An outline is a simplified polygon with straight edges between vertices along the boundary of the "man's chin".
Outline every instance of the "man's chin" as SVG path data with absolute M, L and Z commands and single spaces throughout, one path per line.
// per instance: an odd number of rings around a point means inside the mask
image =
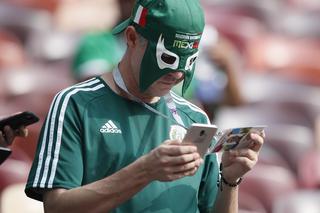
M 162 87 L 160 88 L 156 89 L 158 90 L 154 90 L 153 95 L 159 97 L 163 96 L 167 94 L 168 94 L 172 87 Z
M 166 94 L 177 84 L 162 84 L 158 87 L 160 89 L 158 90 Z
M 157 97 L 163 96 L 169 93 L 169 91 L 177 84 L 175 83 L 170 83 L 172 84 L 167 83 L 163 83 L 159 82 L 160 83 L 156 82 L 158 83 L 153 84 L 150 89 L 152 90 L 148 90 L 155 96 L 159 96 Z

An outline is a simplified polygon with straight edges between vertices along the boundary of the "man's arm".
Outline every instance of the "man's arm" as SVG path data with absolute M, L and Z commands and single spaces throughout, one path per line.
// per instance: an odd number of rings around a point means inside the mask
M 44 202 L 45 212 L 90 212 L 94 213 L 103 212 L 108 212 L 137 193 L 150 182 L 141 164 L 137 162 L 128 166 L 116 173 L 108 177 L 90 184 L 80 187 L 68 190 L 64 189 L 54 189 L 49 191 L 44 194 Z
M 46 212 L 50 213 L 59 212 L 75 212 L 80 213 L 89 211 L 93 213 L 104 212 L 110 211 L 124 202 L 129 199 L 154 180 L 165 181 L 172 181 L 187 176 L 193 176 L 202 162 L 195 146 L 182 144 L 177 141 L 167 141 L 146 155 L 141 157 L 131 164 L 110 176 L 103 179 L 84 186 L 68 190 L 64 189 L 55 189 L 45 192 L 43 201 Z
M 223 166 L 221 172 L 223 177 L 228 183 L 232 184 L 236 184 L 243 175 L 252 169 L 257 162 L 259 152 L 263 144 L 264 140 L 264 132 L 262 135 L 251 133 L 250 137 L 254 142 L 250 147 L 242 149 L 237 149 L 224 152 L 222 156 L 222 162 L 221 162 Z M 224 183 L 224 181 L 220 180 L 220 187 L 217 198 L 215 202 L 213 213 L 238 213 L 238 186 L 231 187 Z
M 224 185 L 223 191 L 219 191 L 218 194 L 218 196 L 216 200 L 213 212 L 214 213 L 218 212 L 219 213 L 237 213 L 238 211 L 238 187 L 236 187 L 232 188 L 226 185 Z

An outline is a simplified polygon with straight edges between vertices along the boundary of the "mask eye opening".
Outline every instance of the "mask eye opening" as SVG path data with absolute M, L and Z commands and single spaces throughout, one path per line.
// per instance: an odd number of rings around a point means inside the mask
M 199 53 L 197 50 L 197 52 L 187 58 L 185 66 L 185 70 L 192 70 L 193 67 L 195 63 Z
M 176 59 L 176 57 L 170 55 L 165 53 L 162 53 L 161 58 L 162 61 L 168 64 L 170 64 L 170 65 L 175 63 Z
M 193 57 L 190 61 L 189 66 L 190 66 L 196 61 L 197 57 L 196 55 L 195 57 Z

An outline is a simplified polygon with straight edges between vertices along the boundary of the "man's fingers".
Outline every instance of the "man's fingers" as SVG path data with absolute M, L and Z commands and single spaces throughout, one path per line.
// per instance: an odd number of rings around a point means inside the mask
M 13 141 L 16 136 L 25 137 L 27 137 L 28 133 L 28 129 L 27 129 L 24 127 L 23 126 L 18 129 L 14 130 L 9 126 L 8 125 L 4 127 L 3 131 L 0 131 L 0 145 L 3 146 L 7 146 L 11 145 Z
M 238 157 L 233 160 L 234 163 L 238 163 L 242 165 L 242 166 L 245 170 L 245 173 L 253 168 L 256 163 L 256 161 L 253 161 L 246 157 Z
M 186 154 L 179 156 L 169 156 L 170 161 L 172 165 L 178 165 L 183 164 L 197 160 L 201 158 L 199 154 L 200 153 L 195 152 L 195 153 Z
M 174 175 L 180 174 L 181 175 L 184 177 L 187 176 L 193 176 L 197 171 L 199 167 L 193 167 L 187 170 L 184 170 L 177 172 L 174 173 Z
M 4 147 L 8 146 L 6 142 L 5 137 L 2 131 L 0 131 L 0 146 Z
M 4 127 L 5 141 L 7 144 L 7 145 L 11 145 L 15 136 L 14 131 L 10 128 L 12 127 L 6 126 Z
M 257 161 L 257 154 L 254 150 L 250 149 L 234 149 L 236 150 L 231 150 L 229 151 L 231 159 L 232 158 L 241 157 L 245 157 L 253 161 Z
M 253 143 L 252 144 L 249 148 L 257 152 L 259 152 L 259 151 L 261 148 L 264 142 L 264 137 L 256 133 L 250 133 L 250 139 L 251 139 Z
M 194 167 L 190 169 L 189 170 L 177 172 L 168 174 L 166 177 L 166 181 L 171 181 L 175 180 L 188 176 L 192 176 L 197 172 L 198 168 L 199 167 Z
M 200 166 L 203 162 L 203 160 L 202 159 L 199 159 L 186 163 L 178 165 L 167 166 L 164 170 L 169 173 L 179 173 L 192 170 L 192 169 L 200 167 Z
M 187 145 L 179 144 L 175 145 L 172 144 L 168 145 L 164 145 L 158 148 L 157 151 L 159 156 L 165 155 L 172 156 L 177 156 L 186 154 L 193 153 L 197 152 L 197 147 L 192 145 Z
M 200 162 L 199 166 L 203 160 L 201 159 L 200 155 L 196 152 L 194 153 L 186 154 L 178 156 L 167 156 L 169 155 L 163 156 L 157 156 L 159 160 L 161 166 L 167 167 L 170 166 L 177 166 L 184 165 L 188 163 L 195 162 L 195 161 Z
M 27 137 L 28 135 L 28 129 L 22 126 L 20 128 L 15 131 L 15 135 L 18 136 L 23 137 Z

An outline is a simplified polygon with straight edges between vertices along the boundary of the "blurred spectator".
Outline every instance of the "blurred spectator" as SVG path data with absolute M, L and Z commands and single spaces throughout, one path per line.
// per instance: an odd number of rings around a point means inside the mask
M 105 31 L 105 32 L 90 33 L 86 35 L 82 38 L 78 47 L 75 53 L 72 63 L 72 70 L 73 76 L 76 81 L 82 81 L 94 76 L 100 75 L 105 72 L 112 71 L 119 61 L 122 55 L 122 51 L 119 46 L 119 43 L 115 37 L 109 32 Z
M 203 103 L 206 111 L 211 119 L 214 119 L 214 115 L 216 111 L 219 107 L 227 105 L 232 106 L 237 106 L 243 104 L 244 102 L 243 98 L 240 91 L 239 79 L 238 74 L 239 76 L 242 67 L 242 63 L 241 58 L 237 51 L 236 47 L 227 39 L 216 31 L 216 41 L 213 41 L 212 38 L 215 29 L 208 28 L 208 38 L 204 38 L 207 42 L 204 41 L 203 52 L 199 59 L 202 60 L 210 60 L 208 61 L 212 66 L 211 75 L 206 75 L 206 79 L 211 76 L 211 81 L 205 80 L 204 84 L 200 83 L 201 87 L 199 86 L 197 89 L 197 96 L 199 100 Z M 201 75 L 203 71 L 201 69 L 201 65 L 200 63 L 197 76 Z M 205 91 L 203 87 L 208 87 Z M 210 34 L 211 36 L 211 42 L 210 41 Z M 212 88 L 209 91 L 208 88 Z
M 86 33 L 81 39 L 75 52 L 73 57 L 71 66 L 73 78 L 77 81 L 82 81 L 94 76 L 100 75 L 106 72 L 112 71 L 114 67 L 118 64 L 124 52 L 125 46 L 124 42 L 121 37 L 122 36 L 117 37 L 113 35 L 109 32 L 109 26 L 105 26 L 102 30 L 95 30 L 91 32 Z M 115 18 L 121 21 L 128 18 L 130 16 L 134 1 L 132 0 L 117 0 L 120 10 L 120 14 L 115 15 L 114 13 L 108 15 L 112 16 L 113 23 Z M 108 1 L 112 3 L 110 4 L 114 4 L 117 2 Z
M 240 91 L 238 75 L 241 68 L 241 59 L 236 49 L 229 40 L 222 36 L 218 32 L 214 27 L 207 25 L 203 34 L 203 38 L 199 48 L 199 58 L 196 67 L 195 78 L 193 79 L 191 84 L 184 96 L 205 110 L 211 120 L 214 120 L 216 111 L 219 107 L 227 105 L 232 106 L 237 106 L 243 104 L 244 101 Z M 181 84 L 180 84 L 174 88 L 175 92 L 181 94 Z

